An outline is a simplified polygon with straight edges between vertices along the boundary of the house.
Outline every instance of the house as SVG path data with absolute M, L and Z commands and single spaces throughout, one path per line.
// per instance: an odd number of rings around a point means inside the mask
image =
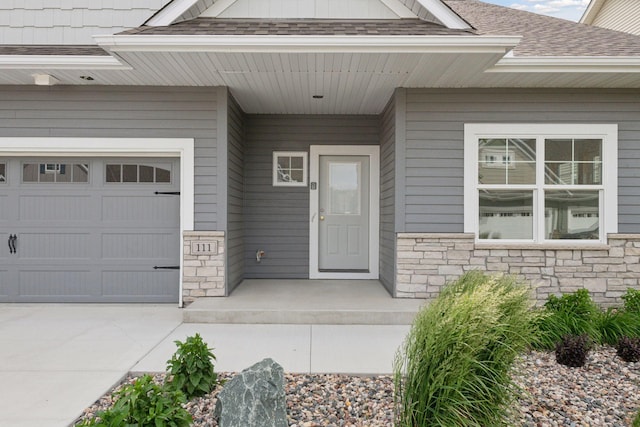
M 94 2 L 87 0 L 27 1 L 0 5 L 0 219 L 7 248 L 0 256 L 0 301 L 130 302 L 190 302 L 197 298 L 229 295 L 244 279 L 378 279 L 393 297 L 430 298 L 438 293 L 444 283 L 470 269 L 512 273 L 531 281 L 541 301 L 550 294 L 587 287 L 601 303 L 615 303 L 627 287 L 639 287 L 640 274 L 640 37 L 471 0 L 121 0 Z
M 631 34 L 640 35 L 640 3 L 635 0 L 591 0 L 579 22 L 604 28 L 631 33 Z

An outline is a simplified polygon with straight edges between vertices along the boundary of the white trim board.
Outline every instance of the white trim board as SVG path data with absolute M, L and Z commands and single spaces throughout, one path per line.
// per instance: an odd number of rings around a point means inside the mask
M 318 234 L 319 200 L 319 191 L 310 189 L 310 200 L 309 225 L 310 229 L 309 264 L 309 279 L 379 279 L 379 205 L 380 159 L 379 146 L 371 146 L 367 145 L 357 146 L 352 145 L 336 146 L 327 145 L 319 146 L 311 145 L 310 150 L 309 182 L 319 183 L 319 156 L 324 155 L 333 155 L 340 156 L 347 155 L 370 156 L 370 208 L 369 221 L 370 225 L 369 252 L 369 273 L 361 273 L 320 272 L 318 265 L 318 246 L 319 238 Z
M 477 141 L 481 138 L 502 138 L 506 137 L 539 139 L 547 137 L 560 138 L 602 138 L 603 142 L 602 151 L 602 175 L 604 194 L 601 208 L 600 225 L 602 232 L 602 240 L 598 241 L 587 240 L 583 241 L 571 241 L 571 245 L 589 246 L 606 244 L 607 235 L 617 233 L 618 227 L 618 124 L 588 124 L 570 123 L 566 124 L 504 123 L 498 124 L 486 123 L 464 124 L 464 233 L 474 233 L 477 243 L 479 226 L 477 192 L 477 170 L 478 158 Z M 516 244 L 553 245 L 566 245 L 567 241 L 553 241 L 541 239 L 544 218 L 538 218 L 539 223 L 534 224 L 534 239 L 523 242 L 512 242 Z M 542 185 L 543 165 L 539 162 L 536 166 L 538 177 L 538 188 Z M 534 200 L 534 211 L 540 212 Z M 482 243 L 497 243 L 494 241 L 482 241 Z
M 50 138 L 42 137 L 29 138 L 15 137 L 0 137 L 0 156 L 10 157 L 45 156 L 76 156 L 99 157 L 113 156 L 126 157 L 140 156 L 149 157 L 180 157 L 180 262 L 179 307 L 183 306 L 182 291 L 183 254 L 184 246 L 182 242 L 184 232 L 193 230 L 194 226 L 194 140 L 189 138 L 64 138 L 54 137 Z

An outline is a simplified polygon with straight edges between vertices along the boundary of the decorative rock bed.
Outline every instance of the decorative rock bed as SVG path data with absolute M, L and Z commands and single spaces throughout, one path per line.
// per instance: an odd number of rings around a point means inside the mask
M 519 400 L 521 410 L 518 425 L 541 427 L 568 426 L 583 427 L 589 426 L 628 427 L 640 407 L 640 363 L 626 363 L 617 357 L 614 349 L 604 347 L 592 352 L 584 368 L 570 368 L 557 364 L 552 353 L 533 352 L 523 356 L 514 370 L 516 382 L 523 388 L 525 396 Z M 288 423 L 293 427 L 339 426 L 344 427 L 384 427 L 393 426 L 393 379 L 389 376 L 362 377 L 364 376 L 287 374 L 285 378 Z M 217 425 L 212 416 L 219 388 L 211 394 L 191 401 L 186 406 L 192 415 L 195 427 L 213 427 Z M 112 402 L 110 396 L 106 395 L 84 412 L 84 417 L 90 416 L 99 410 L 110 406 Z M 220 379 L 229 379 L 231 374 L 221 374 Z M 164 375 L 158 374 L 155 379 L 162 381 Z M 132 376 L 125 381 L 133 381 Z

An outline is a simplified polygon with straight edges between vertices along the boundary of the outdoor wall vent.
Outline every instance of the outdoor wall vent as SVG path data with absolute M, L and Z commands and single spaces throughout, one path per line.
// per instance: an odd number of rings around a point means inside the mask
M 47 74 L 33 74 L 34 81 L 35 85 L 46 86 L 52 86 L 60 82 L 56 78 L 51 75 Z

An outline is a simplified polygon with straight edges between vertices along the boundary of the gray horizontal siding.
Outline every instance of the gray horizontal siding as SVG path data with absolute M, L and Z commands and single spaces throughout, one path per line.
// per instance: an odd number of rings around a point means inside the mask
M 396 169 L 396 118 L 395 97 L 393 97 L 380 116 L 380 243 L 380 280 L 390 293 L 394 293 L 395 275 L 395 213 L 396 205 L 395 201 Z
M 640 154 L 640 90 L 508 90 L 470 89 L 450 90 L 422 90 L 412 89 L 406 91 L 406 182 L 404 186 L 406 201 L 406 212 L 401 224 L 406 232 L 463 232 L 463 143 L 465 123 L 611 123 L 619 125 L 619 233 L 636 233 L 640 228 L 640 205 L 638 201 L 640 182 L 638 163 Z
M 379 125 L 377 116 L 298 116 L 246 115 L 245 120 L 246 143 L 244 161 L 244 216 L 245 278 L 309 278 L 309 187 L 272 187 L 272 151 L 309 151 L 310 145 L 379 145 Z M 257 250 L 265 250 L 266 256 L 260 263 L 256 263 L 255 254 Z
M 244 114 L 233 98 L 229 94 L 228 105 L 228 119 L 227 126 L 228 137 L 227 141 L 228 149 L 228 176 L 227 181 L 228 185 L 227 196 L 227 254 L 228 292 L 230 292 L 242 281 L 244 272 L 244 246 L 243 242 L 244 236 L 243 206 L 244 192 L 244 154 L 245 150 L 244 119 Z
M 195 230 L 219 230 L 216 177 L 217 88 L 99 87 L 56 86 L 47 88 L 19 86 L 0 86 L 0 137 L 89 137 L 140 138 L 195 138 Z

